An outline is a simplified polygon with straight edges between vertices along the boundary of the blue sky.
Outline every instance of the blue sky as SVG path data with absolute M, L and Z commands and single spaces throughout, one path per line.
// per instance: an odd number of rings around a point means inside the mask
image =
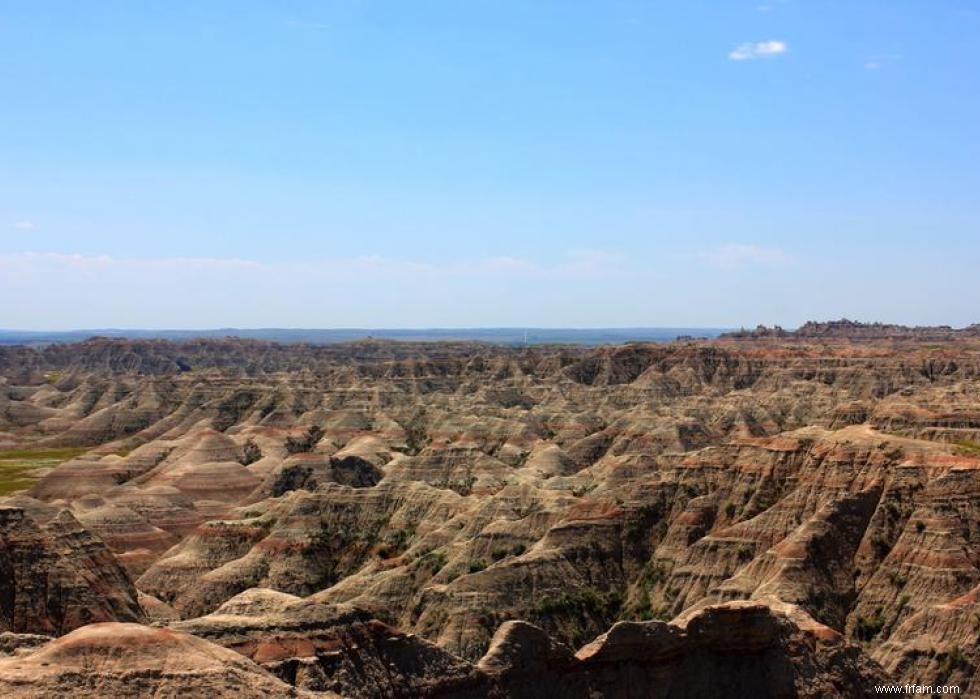
M 67 2 L 0 0 L 0 327 L 38 329 L 105 327 L 735 326 L 837 318 L 963 325 L 980 320 L 980 3 L 973 0 L 780 0 L 679 2 L 482 0 L 289 2 Z

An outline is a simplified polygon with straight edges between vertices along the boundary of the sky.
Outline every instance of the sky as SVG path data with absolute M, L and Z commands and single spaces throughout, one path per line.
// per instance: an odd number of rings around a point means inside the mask
M 0 327 L 21 329 L 271 327 L 735 327 L 836 318 L 963 326 L 980 320 L 980 0 L 647 0 L 530 0 L 112 1 L 0 0 Z

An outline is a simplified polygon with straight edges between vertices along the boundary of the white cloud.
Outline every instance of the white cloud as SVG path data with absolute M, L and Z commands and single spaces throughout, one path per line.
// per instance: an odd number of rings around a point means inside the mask
M 771 58 L 788 52 L 788 44 L 780 40 L 770 40 L 753 43 L 751 42 L 742 43 L 727 55 L 730 60 L 738 61 L 751 60 L 761 58 Z
M 34 221 L 26 219 L 15 221 L 13 225 L 15 229 L 23 231 L 30 231 L 35 230 L 39 227 Z
M 749 266 L 782 267 L 791 263 L 792 259 L 789 255 L 780 249 L 744 244 L 724 244 L 702 254 L 702 260 L 709 265 L 721 269 L 737 269 Z

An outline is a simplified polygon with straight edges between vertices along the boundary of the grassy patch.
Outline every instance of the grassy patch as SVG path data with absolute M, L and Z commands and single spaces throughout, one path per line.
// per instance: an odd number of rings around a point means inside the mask
M 28 488 L 35 481 L 34 471 L 43 468 L 50 468 L 58 465 L 87 451 L 87 448 L 41 448 L 39 449 L 23 449 L 0 451 L 0 496 L 11 494 Z
M 955 445 L 960 453 L 970 456 L 980 456 L 980 443 L 972 441 L 959 441 Z

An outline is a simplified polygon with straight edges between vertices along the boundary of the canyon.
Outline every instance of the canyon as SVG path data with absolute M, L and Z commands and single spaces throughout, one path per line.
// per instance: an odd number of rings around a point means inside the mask
M 0 498 L 0 693 L 4 696 L 342 696 L 525 697 L 872 696 L 877 684 L 957 685 L 963 696 L 980 696 L 980 330 L 865 325 L 841 321 L 789 330 L 759 328 L 713 339 L 589 347 L 369 340 L 331 345 L 285 344 L 229 338 L 180 341 L 105 339 L 33 347 L 0 345 L 0 479 L 4 452 L 19 457 L 9 494 Z

